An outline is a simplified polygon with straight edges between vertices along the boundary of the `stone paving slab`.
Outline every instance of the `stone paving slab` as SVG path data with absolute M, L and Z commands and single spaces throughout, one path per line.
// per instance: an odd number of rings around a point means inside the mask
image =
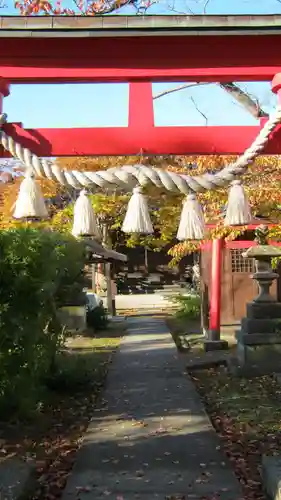
M 262 474 L 264 490 L 265 490 L 267 494 L 269 499 L 276 500 L 281 500 L 281 456 L 269 456 L 263 455 L 262 460 Z
M 114 359 L 109 375 L 103 402 L 95 411 L 79 452 L 73 471 L 69 478 L 62 500 L 130 500 L 177 499 L 212 500 L 216 497 L 220 500 L 240 500 L 242 496 L 240 486 L 220 448 L 220 442 L 208 418 L 198 395 L 191 381 L 184 372 L 184 365 L 178 357 L 176 349 L 164 321 L 160 318 L 135 317 L 128 319 L 128 333 Z
M 35 468 L 33 463 L 27 462 L 24 461 L 15 457 L 9 457 L 9 458 L 2 460 L 0 464 L 0 500 L 21 500 L 24 498 L 28 498 L 33 489 L 35 486 Z

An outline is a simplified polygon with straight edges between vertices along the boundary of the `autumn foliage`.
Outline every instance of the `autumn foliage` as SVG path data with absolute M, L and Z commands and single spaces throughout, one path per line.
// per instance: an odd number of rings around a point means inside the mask
M 130 193 L 121 193 L 117 191 L 95 191 L 92 196 L 93 204 L 98 218 L 103 222 L 129 246 L 140 244 L 155 250 L 159 250 L 174 241 L 181 211 L 183 196 L 176 193 L 171 193 L 149 185 L 146 189 L 148 196 L 150 211 L 155 231 L 154 235 L 141 238 L 135 236 L 125 237 L 119 231 L 122 223 Z M 184 157 L 169 156 L 142 158 L 136 156 L 130 157 L 60 158 L 56 161 L 61 168 L 89 171 L 103 170 L 118 165 L 143 163 L 178 173 L 197 175 L 218 171 L 231 162 L 235 160 L 235 157 L 212 156 Z M 260 156 L 242 178 L 252 208 L 253 216 L 257 217 L 261 216 L 279 223 L 281 216 L 280 190 L 281 186 L 281 159 L 277 156 Z M 229 239 L 235 239 L 244 232 L 246 228 L 231 228 L 223 226 L 223 212 L 227 201 L 228 187 L 213 191 L 207 191 L 198 195 L 204 211 L 206 221 L 209 226 L 206 238 L 223 237 Z M 20 179 L 4 191 L 4 202 L 2 218 L 2 226 L 19 223 L 11 222 L 11 208 L 16 199 Z M 72 203 L 62 210 L 54 210 L 54 215 L 48 224 L 59 230 L 69 230 L 72 223 Z M 170 251 L 174 264 L 187 254 L 198 249 L 199 242 L 182 242 L 175 245 Z M 64 188 L 46 179 L 39 180 L 46 199 L 62 195 Z M 278 240 L 281 236 L 281 232 L 278 225 L 271 232 L 272 237 Z
M 131 0 L 97 0 L 93 1 L 83 0 L 72 0 L 73 8 L 65 7 L 62 0 L 55 1 L 43 0 L 19 0 L 14 3 L 16 8 L 18 9 L 21 15 L 36 15 L 40 14 L 49 15 L 85 15 L 89 16 L 94 15 L 102 15 L 113 11 L 131 2 Z

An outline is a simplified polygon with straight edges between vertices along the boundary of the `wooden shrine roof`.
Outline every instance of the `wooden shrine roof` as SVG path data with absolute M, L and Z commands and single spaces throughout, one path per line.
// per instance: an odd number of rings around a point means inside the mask
M 219 35 L 252 35 L 281 34 L 281 15 L 231 15 L 227 16 L 221 15 L 163 15 L 127 16 L 121 15 L 89 16 L 0 16 L 0 37 L 20 38 L 25 37 L 52 37 L 65 38 L 69 37 L 122 36 L 151 36 L 164 35 L 168 36 L 183 35 L 208 35 L 212 34 Z
M 92 259 L 98 261 L 96 262 L 114 261 L 118 261 L 125 262 L 128 260 L 126 255 L 115 251 L 111 249 L 106 248 L 94 239 L 86 239 L 85 238 L 84 243 L 86 247 L 92 254 Z

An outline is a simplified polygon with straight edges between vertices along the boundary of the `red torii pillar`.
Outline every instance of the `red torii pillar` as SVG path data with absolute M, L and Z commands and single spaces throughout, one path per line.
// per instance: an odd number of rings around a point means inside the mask
M 3 103 L 4 97 L 7 97 L 10 93 L 9 87 L 9 83 L 4 79 L 0 77 L 0 114 L 3 113 Z M 1 153 L 0 156 L 1 158 Z
M 4 113 L 3 112 L 3 105 L 4 97 L 6 97 L 10 94 L 9 85 L 5 79 L 1 78 L 0 79 L 0 114 Z M 5 156 L 3 155 L 4 151 L 3 148 L 2 151 L 0 149 L 0 158 Z
M 223 253 L 223 239 L 216 239 L 212 241 L 211 272 L 211 280 L 210 278 L 211 285 L 210 304 L 208 337 L 205 343 L 205 350 L 222 349 L 227 347 L 227 343 L 222 341 L 220 338 L 221 310 L 221 277 Z

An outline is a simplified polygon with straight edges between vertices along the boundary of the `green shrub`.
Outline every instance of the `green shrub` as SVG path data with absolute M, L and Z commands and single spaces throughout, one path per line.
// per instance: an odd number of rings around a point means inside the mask
M 87 312 L 87 326 L 95 330 L 101 330 L 106 328 L 108 324 L 108 320 L 107 313 L 103 305 L 102 304 L 93 309 L 88 309 Z
M 63 341 L 63 333 L 56 314 L 57 308 L 72 299 L 72 288 L 78 284 L 82 288 L 81 271 L 84 266 L 84 247 L 72 237 L 53 232 L 27 227 L 0 231 L 0 416 L 15 411 L 25 414 L 27 409 L 32 410 L 40 405 L 42 389 L 42 380 L 54 367 L 55 357 L 60 348 Z
M 94 353 L 91 352 L 78 354 L 74 353 L 62 352 L 57 357 L 56 364 L 53 371 L 46 377 L 44 381 L 48 388 L 52 390 L 64 393 L 76 393 L 82 390 L 89 389 L 92 387 L 95 373 L 96 362 Z
M 177 304 L 179 308 L 176 314 L 181 317 L 185 317 L 188 319 L 199 319 L 200 315 L 201 303 L 199 295 L 191 294 L 189 295 L 178 295 L 172 298 L 173 302 Z

